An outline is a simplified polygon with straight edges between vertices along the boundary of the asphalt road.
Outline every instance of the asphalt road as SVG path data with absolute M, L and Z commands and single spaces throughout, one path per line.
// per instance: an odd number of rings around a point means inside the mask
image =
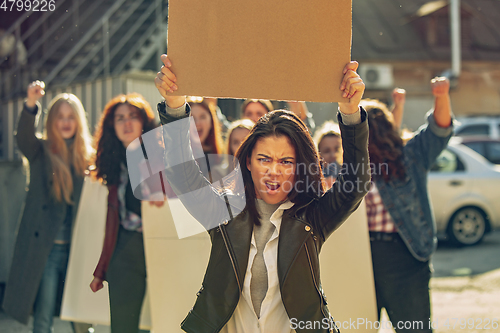
M 436 324 L 435 332 L 439 333 L 452 332 L 470 333 L 474 332 L 491 333 L 500 332 L 500 230 L 486 236 L 482 243 L 471 247 L 455 248 L 444 243 L 440 245 L 432 260 L 435 272 L 431 284 L 432 312 L 433 320 Z
M 434 268 L 434 272 L 433 277 L 444 277 L 470 275 L 476 275 L 492 271 L 500 268 L 500 231 L 496 231 L 487 235 L 480 244 L 473 246 L 458 248 L 453 246 L 446 242 L 439 242 L 437 250 L 432 259 L 432 263 Z
M 482 242 L 476 246 L 457 248 L 445 242 L 440 243 L 436 252 L 433 256 L 432 261 L 434 268 L 434 273 L 430 283 L 432 320 L 435 333 L 500 333 L 500 230 L 486 236 Z M 394 333 L 392 329 L 379 330 L 379 333 Z M 388 320 L 386 316 L 382 320 Z

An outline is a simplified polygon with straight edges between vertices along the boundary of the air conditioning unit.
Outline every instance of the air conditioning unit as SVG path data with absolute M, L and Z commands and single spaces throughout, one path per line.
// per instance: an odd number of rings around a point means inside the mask
M 358 69 L 359 74 L 365 83 L 366 89 L 389 89 L 393 88 L 394 83 L 392 66 L 388 64 L 361 64 Z

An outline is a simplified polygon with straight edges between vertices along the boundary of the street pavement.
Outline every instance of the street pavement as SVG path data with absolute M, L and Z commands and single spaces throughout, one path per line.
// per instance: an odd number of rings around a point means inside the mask
M 437 251 L 433 256 L 432 263 L 435 271 L 431 280 L 432 318 L 435 325 L 434 333 L 471 333 L 475 332 L 488 333 L 500 333 L 500 327 L 495 329 L 492 324 L 494 319 L 500 325 L 500 230 L 486 236 L 482 243 L 471 247 L 456 248 L 444 242 L 440 242 Z M 4 313 L 0 311 L 0 333 L 30 333 L 31 321 L 28 326 L 22 325 L 11 319 Z M 54 324 L 54 333 L 73 333 L 69 323 L 55 317 Z M 94 328 L 94 333 L 110 333 L 109 327 L 98 325 Z M 378 333 L 393 333 L 392 329 L 381 329 Z M 490 326 L 485 325 L 489 320 Z M 470 323 L 473 328 L 468 328 Z
M 0 311 L 0 333 L 28 333 L 32 332 L 32 317 L 27 325 L 23 325 L 12 319 L 2 311 Z M 61 320 L 57 317 L 54 320 L 54 333 L 74 333 L 69 322 Z M 110 327 L 101 325 L 96 325 L 93 329 L 93 333 L 110 333 Z M 84 333 L 82 332 L 76 332 L 79 333 Z
M 500 230 L 487 235 L 481 243 L 476 246 L 457 248 L 445 242 L 440 242 L 437 250 L 432 259 L 434 271 L 430 284 L 432 320 L 435 333 L 500 333 Z M 394 333 L 393 329 L 383 329 L 378 333 Z M 493 328 L 492 323 L 496 318 L 497 328 Z M 382 319 L 388 321 L 387 316 Z
M 448 277 L 464 275 L 476 275 L 492 271 L 500 268 L 500 230 L 485 236 L 482 242 L 475 246 L 458 248 L 453 246 L 448 243 L 444 242 L 439 243 L 437 252 L 433 256 L 432 261 L 434 268 L 434 277 Z

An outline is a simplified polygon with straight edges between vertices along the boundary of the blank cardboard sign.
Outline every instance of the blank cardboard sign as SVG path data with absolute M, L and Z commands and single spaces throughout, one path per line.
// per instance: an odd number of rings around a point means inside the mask
M 289 0 L 285 1 L 267 0 L 169 0 L 168 53 L 172 63 L 172 69 L 177 77 L 178 89 L 175 95 L 187 95 L 238 98 L 258 98 L 278 100 L 292 100 L 322 102 L 333 102 L 344 101 L 339 90 L 343 68 L 350 60 L 351 36 L 351 0 Z

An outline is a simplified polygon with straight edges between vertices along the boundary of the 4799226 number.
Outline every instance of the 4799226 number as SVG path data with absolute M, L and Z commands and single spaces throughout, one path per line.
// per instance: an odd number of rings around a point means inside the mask
M 19 11 L 23 11 L 30 12 L 28 11 L 39 12 L 53 11 L 56 9 L 55 4 L 55 0 L 1 0 L 0 11 L 6 12 Z

